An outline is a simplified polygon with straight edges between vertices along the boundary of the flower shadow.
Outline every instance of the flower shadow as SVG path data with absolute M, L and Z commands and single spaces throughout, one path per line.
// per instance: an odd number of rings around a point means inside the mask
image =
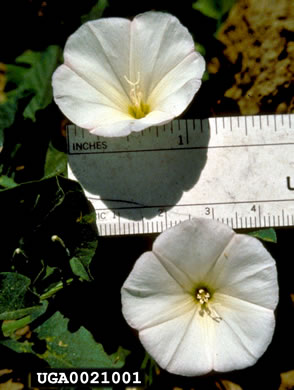
M 69 164 L 73 174 L 87 192 L 90 201 L 99 198 L 114 214 L 132 221 L 137 221 L 144 218 L 150 219 L 164 211 L 169 210 L 176 205 L 184 193 L 195 186 L 206 163 L 207 157 L 207 148 L 210 136 L 208 120 L 194 121 L 194 127 L 191 131 L 192 142 L 188 144 L 182 144 L 184 138 L 178 136 L 174 130 L 175 147 L 171 146 L 168 150 L 150 146 L 150 136 L 146 142 L 146 148 L 144 137 L 140 132 L 131 136 L 140 139 L 141 150 L 121 153 L 107 153 L 107 149 L 102 153 L 84 154 L 78 159 L 69 157 Z M 109 143 L 120 142 L 118 138 L 109 139 L 105 138 L 101 141 L 101 136 L 99 141 Z M 123 145 L 126 138 L 120 138 Z

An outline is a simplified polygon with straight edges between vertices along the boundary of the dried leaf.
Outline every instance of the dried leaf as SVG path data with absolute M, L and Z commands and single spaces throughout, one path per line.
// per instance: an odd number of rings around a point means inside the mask
M 24 388 L 24 385 L 18 382 L 13 382 L 12 378 L 11 380 L 10 378 L 7 382 L 3 383 L 0 384 L 0 390 L 20 390 Z
M 290 390 L 294 388 L 294 370 L 289 371 L 284 373 L 281 373 L 281 384 L 278 390 Z
M 239 385 L 228 380 L 220 380 L 219 383 L 217 381 L 216 386 L 219 390 L 242 390 L 242 389 Z
M 1 370 L 0 371 L 0 377 L 7 374 L 11 373 L 13 371 L 10 369 L 3 369 Z
M 228 17 L 218 33 L 218 39 L 226 46 L 224 53 L 230 63 L 236 64 L 237 72 L 234 77 L 235 81 L 232 87 L 225 92 L 225 97 L 236 101 L 243 115 L 253 115 L 264 111 L 269 112 L 291 112 L 294 102 L 291 83 L 294 76 L 294 49 L 293 40 L 294 26 L 293 22 L 294 14 L 293 2 L 286 0 L 275 1 L 275 6 L 269 7 L 268 0 L 240 0 L 233 6 Z M 285 99 L 281 103 L 281 95 Z

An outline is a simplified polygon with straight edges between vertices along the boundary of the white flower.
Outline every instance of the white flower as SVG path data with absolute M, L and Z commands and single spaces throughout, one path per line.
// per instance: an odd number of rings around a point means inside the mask
M 53 89 L 55 101 L 61 110 L 71 121 L 95 134 L 105 136 L 124 136 L 151 126 L 165 124 L 183 112 L 189 104 L 200 86 L 205 64 L 203 57 L 194 50 L 194 42 L 188 30 L 173 15 L 157 12 L 149 12 L 136 16 L 133 21 L 121 18 L 108 18 L 87 22 L 68 38 L 64 51 L 64 63 L 53 74 Z
M 158 363 L 163 368 L 172 373 L 188 376 L 202 375 L 212 371 L 230 371 L 236 369 L 241 369 L 254 364 L 265 351 L 271 341 L 275 325 L 274 310 L 278 301 L 278 288 L 275 261 L 258 240 L 250 236 L 237 234 L 226 225 L 211 220 L 199 218 L 184 222 L 162 233 L 154 242 L 152 252 L 146 252 L 137 261 L 131 273 L 122 287 L 122 296 L 123 314 L 129 325 L 139 331 L 139 337 L 146 350 Z

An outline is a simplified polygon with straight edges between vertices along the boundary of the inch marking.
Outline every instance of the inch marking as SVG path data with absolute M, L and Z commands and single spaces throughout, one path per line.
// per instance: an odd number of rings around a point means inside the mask
M 259 222 L 260 226 L 261 224 L 261 207 L 259 204 L 258 208 Z
M 121 150 L 113 151 L 105 152 L 107 151 L 99 152 L 95 151 L 91 152 L 76 152 L 72 153 L 70 152 L 67 154 L 74 155 L 80 155 L 89 154 L 87 155 L 96 154 L 103 155 L 107 154 L 130 153 L 152 152 L 169 151 L 174 151 L 186 149 L 187 150 L 197 150 L 210 149 L 237 148 L 260 147 L 265 147 L 278 146 L 282 145 L 285 146 L 289 146 L 294 145 L 294 142 L 282 142 L 280 143 L 247 144 L 237 145 L 213 145 L 209 146 L 181 147 L 182 148 L 177 147 L 167 148 L 149 149 L 127 150 L 128 151 Z
M 183 122 L 185 123 L 186 139 L 186 143 L 189 144 L 189 134 L 188 125 L 187 121 Z
M 146 234 L 158 233 L 180 223 L 186 219 L 175 219 L 173 220 L 168 220 L 166 224 L 161 221 L 159 226 L 159 221 L 145 221 L 132 222 L 132 229 L 130 226 L 130 222 L 121 223 L 120 225 L 114 223 L 109 225 L 103 224 L 98 224 L 98 227 L 100 235 L 111 235 L 142 234 Z M 251 216 L 241 216 L 235 211 L 235 217 L 230 217 L 220 216 L 214 217 L 215 220 L 229 225 L 235 229 L 261 228 L 287 226 L 291 226 L 288 214 L 287 217 L 287 225 L 281 225 L 281 215 L 263 215 L 263 221 L 260 225 L 253 222 L 257 219 L 253 220 Z M 294 223 L 294 219 L 292 214 L 292 226 Z M 186 218 L 187 220 L 191 218 L 187 214 Z M 213 219 L 212 213 L 209 218 Z
M 118 220 L 119 230 L 119 234 L 121 234 L 121 233 L 120 224 L 121 226 L 120 221 L 120 215 L 118 212 Z

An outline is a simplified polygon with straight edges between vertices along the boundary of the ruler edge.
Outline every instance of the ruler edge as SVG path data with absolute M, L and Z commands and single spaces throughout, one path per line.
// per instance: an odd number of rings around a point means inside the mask
M 275 131 L 277 131 L 277 117 L 281 117 L 282 124 L 285 121 L 282 119 L 288 117 L 289 129 L 294 128 L 291 118 L 294 117 L 294 113 L 287 113 L 283 114 L 271 114 L 251 115 L 221 116 L 217 117 L 199 118 L 189 119 L 191 118 L 179 119 L 181 118 L 176 118 L 164 125 L 155 126 L 151 126 L 139 132 L 134 132 L 129 135 L 131 136 L 133 135 L 138 136 L 138 134 L 145 134 L 149 130 L 154 128 L 157 129 L 163 129 L 167 126 L 173 127 L 173 123 L 177 123 L 186 122 L 186 124 L 197 121 L 200 121 L 201 133 L 209 132 L 211 136 L 212 133 L 209 126 L 203 126 L 203 123 L 211 121 L 215 123 L 214 131 L 217 135 L 219 126 L 216 124 L 220 121 L 223 121 L 229 118 L 230 124 L 230 129 L 232 129 L 232 119 L 237 119 L 238 127 L 240 128 L 239 120 L 244 121 L 245 136 L 247 133 L 247 128 L 248 126 L 247 121 L 251 119 L 254 123 L 254 118 L 259 118 L 259 122 L 261 125 L 261 118 L 266 118 L 267 123 L 269 128 L 270 122 L 269 118 L 273 118 L 273 120 Z M 70 129 L 74 129 L 80 131 L 88 137 L 95 137 L 97 141 L 102 140 L 108 141 L 108 139 L 119 138 L 127 139 L 132 138 L 128 136 L 118 137 L 105 137 L 93 134 L 91 134 L 88 130 L 74 124 L 68 124 L 66 127 L 66 133 L 67 155 L 69 156 L 83 154 L 104 154 L 104 152 L 95 152 L 87 153 L 89 152 L 73 153 L 70 152 L 70 146 L 69 137 Z M 183 150 L 186 148 L 177 148 L 177 150 Z M 118 152 L 131 152 L 128 150 L 123 151 Z M 113 151 L 110 153 L 115 153 L 118 151 Z M 189 126 L 186 126 L 187 131 Z

